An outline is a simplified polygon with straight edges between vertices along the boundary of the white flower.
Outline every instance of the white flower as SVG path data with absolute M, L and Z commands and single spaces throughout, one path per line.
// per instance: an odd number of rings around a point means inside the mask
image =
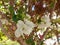
M 55 42 L 57 42 L 57 37 L 55 36 L 53 36 L 52 39 L 50 38 L 44 41 L 45 44 L 50 45 L 54 45 Z
M 41 18 L 44 18 L 45 24 L 44 22 L 40 22 L 42 23 L 37 26 L 40 28 L 44 28 L 52 26 L 51 25 L 51 24 L 50 20 L 49 15 L 46 15 Z
M 35 26 L 36 25 L 32 22 L 27 20 L 24 20 L 24 22 L 20 20 L 19 20 L 17 24 L 17 30 L 15 31 L 15 35 L 17 38 L 23 35 L 23 34 L 30 35 L 30 34 Z
M 25 24 L 30 27 L 33 28 L 35 26 L 36 26 L 33 22 L 29 21 L 26 19 L 24 19 Z

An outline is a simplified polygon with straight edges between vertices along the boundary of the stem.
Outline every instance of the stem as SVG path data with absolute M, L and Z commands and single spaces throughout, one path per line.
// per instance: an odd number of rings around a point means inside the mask
M 19 37 L 17 41 L 22 45 L 27 45 L 25 41 L 26 40 L 23 40 L 20 36 L 20 39 Z

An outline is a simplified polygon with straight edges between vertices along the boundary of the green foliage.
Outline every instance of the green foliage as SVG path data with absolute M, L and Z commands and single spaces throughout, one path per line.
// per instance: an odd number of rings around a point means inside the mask
M 13 41 L 9 39 L 8 40 L 2 41 L 1 40 L 0 45 L 20 45 L 20 44 L 16 42 L 18 41 Z
M 50 7 L 50 8 L 54 8 L 54 2 L 51 2 Z
M 8 2 L 10 0 L 3 0 L 4 2 Z
M 20 7 L 18 11 L 17 10 L 17 15 L 20 20 L 23 20 L 25 16 L 25 12 L 23 11 L 25 11 L 23 7 Z
M 11 15 L 15 15 L 13 6 L 11 6 L 10 5 L 9 10 L 11 14 Z
M 13 21 L 17 23 L 18 19 L 19 20 L 17 16 L 18 15 L 13 15 L 12 18 Z
M 56 19 L 56 22 L 59 23 L 60 23 L 60 18 Z
M 1 30 L 0 31 L 0 45 L 20 45 L 20 44 L 16 42 L 18 41 L 13 41 L 9 39 L 7 39 L 9 38 L 5 36 Z
M 9 8 L 10 14 L 11 12 L 12 19 L 15 23 L 16 22 L 20 19 L 18 19 L 16 14 L 15 14 L 13 6 L 10 6 Z
M 31 37 L 25 41 L 27 42 L 27 43 L 31 45 L 35 45 L 35 44 L 32 37 Z
M 23 20 L 25 16 L 24 8 L 22 7 L 21 7 L 17 10 L 17 14 L 15 14 L 14 8 L 11 6 L 10 5 L 9 10 L 12 16 L 12 20 L 17 23 L 18 20 Z
M 51 21 L 54 23 L 60 23 L 60 18 L 57 19 Z
M 0 42 L 3 41 L 7 40 L 8 38 L 4 35 L 2 31 L 0 29 Z
M 39 23 L 41 23 L 41 19 L 39 17 L 38 22 Z
M 40 45 L 43 45 L 43 41 L 40 41 Z
M 45 36 L 45 40 L 46 39 L 52 38 L 52 36 L 53 35 L 49 34 Z

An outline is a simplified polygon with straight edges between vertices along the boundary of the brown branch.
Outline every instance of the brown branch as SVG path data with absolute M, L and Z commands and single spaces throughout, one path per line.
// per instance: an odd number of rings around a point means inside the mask
M 16 40 L 22 45 L 28 45 L 21 37 Z
M 6 18 L 6 14 L 5 14 L 0 11 L 0 16 L 1 14 L 2 18 Z
M 48 27 L 45 32 L 44 32 L 42 37 L 41 40 L 42 41 L 45 36 L 50 28 L 51 27 Z

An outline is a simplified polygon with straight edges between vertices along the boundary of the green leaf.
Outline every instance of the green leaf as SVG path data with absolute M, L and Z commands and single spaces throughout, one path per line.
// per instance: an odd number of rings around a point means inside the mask
M 14 9 L 12 5 L 11 7 L 10 5 L 9 10 L 12 16 L 12 20 L 17 23 L 18 19 L 19 20 L 17 16 L 18 15 L 15 15 Z
M 41 19 L 40 18 L 36 21 L 39 23 L 41 23 Z
M 24 12 L 24 8 L 22 7 L 20 7 L 18 11 L 18 13 L 23 13 Z
M 40 41 L 40 45 L 43 45 L 43 41 Z
M 9 9 L 10 13 L 13 15 L 15 15 L 13 6 L 10 6 Z
M 17 16 L 18 15 L 13 15 L 12 20 L 17 23 L 18 19 L 19 20 Z
M 13 6 L 11 6 L 10 5 L 9 10 L 12 16 L 12 20 L 17 23 L 18 20 L 23 20 L 25 16 L 25 13 L 23 7 L 21 7 L 17 10 L 17 14 L 15 14 Z
M 54 2 L 52 2 L 51 1 L 50 8 L 53 8 L 54 6 Z
M 17 15 L 20 20 L 23 20 L 25 16 L 24 8 L 22 7 L 21 6 L 17 12 L 18 14 Z
M 56 18 L 56 23 L 60 23 L 60 18 L 58 18 L 57 20 Z
M 27 42 L 27 43 L 31 45 L 35 45 L 35 44 L 32 37 L 31 37 L 25 41 Z

